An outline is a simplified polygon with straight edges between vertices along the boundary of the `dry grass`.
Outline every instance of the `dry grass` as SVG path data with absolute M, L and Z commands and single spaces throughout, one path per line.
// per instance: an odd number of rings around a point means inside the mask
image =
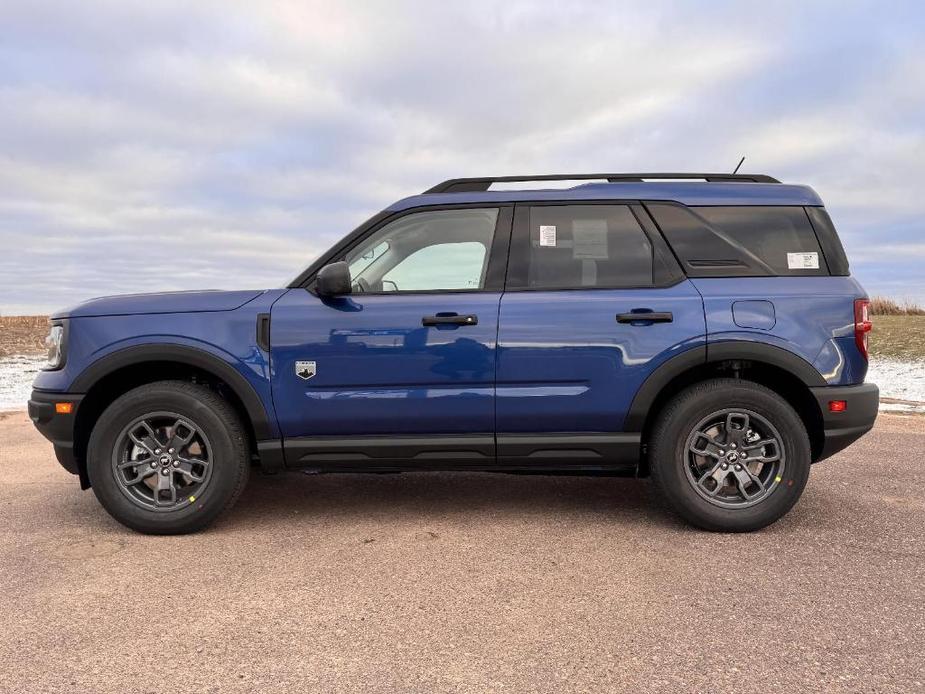
M 12 316 L 4 317 L 0 316 L 0 357 L 21 354 L 40 354 L 45 352 L 44 339 L 48 331 L 48 316 Z
M 925 315 L 879 315 L 872 319 L 873 328 L 870 334 L 870 352 L 873 357 L 885 357 L 903 360 L 925 360 Z
M 870 304 L 870 311 L 872 315 L 893 316 L 902 315 L 925 316 L 925 309 L 911 301 L 904 301 L 902 304 L 892 299 L 884 297 L 872 297 Z

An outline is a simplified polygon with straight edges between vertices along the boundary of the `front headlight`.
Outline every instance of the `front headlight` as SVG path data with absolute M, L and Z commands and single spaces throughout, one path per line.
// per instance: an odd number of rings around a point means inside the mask
M 60 368 L 64 365 L 65 351 L 65 330 L 63 324 L 56 324 L 51 326 L 49 333 L 45 340 L 45 344 L 47 349 L 47 363 L 44 369 L 51 370 Z

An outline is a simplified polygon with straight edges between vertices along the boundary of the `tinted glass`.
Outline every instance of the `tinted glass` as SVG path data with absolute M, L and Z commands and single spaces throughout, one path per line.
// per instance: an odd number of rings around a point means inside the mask
M 806 207 L 806 211 L 812 223 L 818 239 L 826 258 L 830 273 L 834 275 L 848 276 L 850 273 L 848 260 L 839 237 L 831 220 L 826 210 L 821 207 Z
M 524 287 L 517 287 L 518 279 L 514 280 L 514 288 L 555 289 L 561 288 L 626 287 L 652 286 L 653 276 L 653 256 L 651 244 L 629 207 L 625 205 L 551 205 L 529 207 L 528 224 L 529 245 L 519 242 L 516 247 L 526 254 L 526 272 L 511 274 L 526 276 Z M 525 262 L 521 256 L 511 262 Z
M 495 208 L 466 209 L 414 212 L 387 224 L 368 237 L 347 255 L 354 292 L 429 291 L 444 290 L 451 291 L 484 289 L 486 271 L 499 211 Z
M 688 207 L 670 204 L 650 204 L 649 209 L 689 276 L 750 276 L 827 275 L 828 269 L 812 226 L 803 207 L 764 207 L 754 206 Z

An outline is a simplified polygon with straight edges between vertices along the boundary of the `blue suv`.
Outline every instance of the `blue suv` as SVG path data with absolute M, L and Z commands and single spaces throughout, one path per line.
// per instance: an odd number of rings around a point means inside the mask
M 650 476 L 671 509 L 696 526 L 716 531 L 749 531 L 771 524 L 793 507 L 808 480 L 810 465 L 846 447 L 872 427 L 878 410 L 878 387 L 864 383 L 867 368 L 868 298 L 851 275 L 843 247 L 816 192 L 762 175 L 695 174 L 591 174 L 455 179 L 395 203 L 357 228 L 284 288 L 260 291 L 201 291 L 99 298 L 55 314 L 50 324 L 48 367 L 36 377 L 28 411 L 37 428 L 52 442 L 58 459 L 122 524 L 145 533 L 184 533 L 202 528 L 237 500 L 254 465 L 267 472 L 298 468 L 322 472 L 382 472 L 444 470 Z M 547 181 L 567 181 L 575 187 L 548 189 Z

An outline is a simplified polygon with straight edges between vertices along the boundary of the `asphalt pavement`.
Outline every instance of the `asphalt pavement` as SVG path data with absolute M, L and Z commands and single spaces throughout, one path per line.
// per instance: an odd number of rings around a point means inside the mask
M 118 526 L 54 459 L 50 445 L 35 432 L 24 413 L 0 413 L 0 692 L 763 692 L 925 692 L 925 416 L 882 415 L 873 433 L 834 458 L 814 467 L 803 499 L 785 519 L 761 532 L 745 535 L 712 534 L 689 528 L 661 509 L 649 482 L 624 479 L 445 473 L 389 475 L 254 475 L 239 504 L 208 531 L 184 537 L 145 537 Z

